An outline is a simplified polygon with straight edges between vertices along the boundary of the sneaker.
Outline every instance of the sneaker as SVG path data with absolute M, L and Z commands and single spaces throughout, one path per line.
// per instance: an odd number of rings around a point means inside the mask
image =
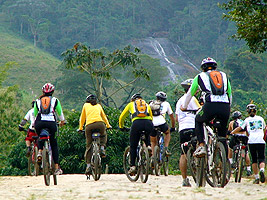
M 60 169 L 56 169 L 53 175 L 59 175 L 63 174 L 63 171 L 59 168 Z
M 251 170 L 247 170 L 247 171 L 246 175 L 249 176 L 253 175 L 252 174 L 252 171 Z
M 231 166 L 232 169 L 235 169 L 236 167 L 236 163 L 232 163 Z
M 263 171 L 260 171 L 259 176 L 260 174 L 260 182 L 263 183 L 265 182 L 265 176 Z
M 27 151 L 26 156 L 29 157 L 31 153 L 31 147 L 27 147 Z
M 100 151 L 100 156 L 103 158 L 107 157 L 106 156 L 106 152 L 104 148 L 101 148 Z
M 187 178 L 183 180 L 182 185 L 184 187 L 191 187 L 191 185 L 188 178 Z
M 38 152 L 37 157 L 37 162 L 40 166 L 42 162 L 42 153 L 40 152 Z
M 91 175 L 92 174 L 92 170 L 91 166 L 87 167 L 86 168 L 85 175 Z
M 193 156 L 198 157 L 202 157 L 206 155 L 206 148 L 203 146 L 199 146 L 195 151 L 193 154 Z
M 131 166 L 128 172 L 132 177 L 136 172 L 136 166 Z
M 259 184 L 260 179 L 259 181 L 259 179 L 255 179 L 253 182 L 253 184 Z
M 171 156 L 172 153 L 168 151 L 168 147 L 164 147 L 164 151 L 166 156 L 169 157 L 167 156 Z

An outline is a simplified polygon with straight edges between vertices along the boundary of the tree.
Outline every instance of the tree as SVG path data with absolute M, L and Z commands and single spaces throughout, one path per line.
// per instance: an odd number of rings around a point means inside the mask
M 78 68 L 80 71 L 88 73 L 90 77 L 92 86 L 88 86 L 88 92 L 94 92 L 101 103 L 105 103 L 105 101 L 109 99 L 119 91 L 132 84 L 136 81 L 141 78 L 149 79 L 149 75 L 144 67 L 139 65 L 140 61 L 138 54 L 141 51 L 137 48 L 132 49 L 129 45 L 122 50 L 117 49 L 111 53 L 105 49 L 101 49 L 91 50 L 90 47 L 80 43 L 76 43 L 72 49 L 69 49 L 62 53 L 63 58 L 62 65 L 68 68 L 74 69 Z M 118 73 L 121 74 L 121 69 L 119 73 L 117 68 L 124 69 L 130 69 L 132 74 L 135 75 L 133 79 L 126 83 L 122 83 L 117 79 Z M 111 92 L 111 94 L 109 94 L 105 91 L 105 87 L 103 85 L 105 81 L 112 80 L 117 83 L 116 90 Z M 130 90 L 129 96 L 133 91 L 135 90 Z M 106 97 L 102 99 L 104 92 Z
M 235 22 L 237 27 L 237 32 L 231 37 L 241 40 L 241 39 L 245 40 L 248 46 L 253 53 L 261 53 L 267 51 L 267 0 L 232 0 L 227 3 L 224 3 L 220 6 L 229 12 L 223 16 L 227 20 Z

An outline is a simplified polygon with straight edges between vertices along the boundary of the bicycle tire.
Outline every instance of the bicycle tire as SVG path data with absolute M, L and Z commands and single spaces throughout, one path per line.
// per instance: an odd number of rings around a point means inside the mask
M 193 156 L 193 154 L 195 150 L 195 148 L 191 146 L 188 150 L 187 153 L 187 164 L 190 171 L 191 175 L 193 178 L 196 184 L 196 175 L 197 165 L 196 161 L 198 160 L 196 160 L 197 158 Z
M 196 183 L 197 187 L 205 187 L 206 182 L 205 177 L 205 172 L 206 166 L 205 168 L 206 161 L 205 163 L 206 157 L 207 156 L 203 156 L 203 157 L 196 158 L 197 163 L 196 174 Z
M 99 161 L 100 157 L 98 151 L 99 153 L 99 148 L 97 144 L 93 144 L 93 152 L 91 160 L 92 171 L 92 175 L 95 181 L 99 180 L 100 177 L 99 172 L 99 163 L 100 163 Z
M 56 169 L 55 168 L 55 164 L 53 160 L 52 161 L 52 169 L 53 179 L 54 185 L 57 185 L 57 175 L 54 175 Z
M 227 163 L 226 168 L 226 178 L 225 185 L 227 185 L 230 180 L 231 176 L 231 165 L 229 159 L 227 159 L 226 162 Z
M 238 168 L 237 173 L 238 171 L 237 176 L 237 182 L 240 183 L 241 181 L 243 171 L 245 160 L 245 151 L 246 150 L 242 149 L 240 155 L 239 163 L 238 164 Z
M 208 182 L 210 186 L 215 187 L 224 187 L 226 184 L 226 177 L 227 167 L 226 156 L 226 152 L 224 146 L 221 142 L 218 142 L 215 147 L 213 154 L 212 163 L 213 161 L 213 167 L 214 168 L 210 169 L 208 167 L 206 175 L 207 182 Z
M 38 163 L 37 162 L 38 148 L 37 146 L 34 146 L 34 153 L 33 151 L 34 155 L 34 158 L 33 156 L 34 162 L 34 175 L 37 176 L 39 175 L 40 167 Z
M 43 161 L 42 159 L 43 167 L 43 172 L 45 184 L 47 186 L 51 185 L 50 184 L 50 170 L 49 161 L 49 157 L 48 152 L 46 148 L 44 148 L 42 154 L 43 158 L 42 156 Z
M 28 158 L 28 167 L 27 165 L 28 171 L 28 175 L 31 176 L 33 175 L 34 167 L 32 160 L 32 153 L 31 153 Z
M 162 163 L 163 173 L 165 176 L 168 176 L 169 170 L 169 157 L 167 157 L 167 156 L 163 154 L 162 157 L 163 155 L 162 159 Z
M 154 169 L 156 177 L 157 176 L 161 175 L 160 174 L 160 151 L 159 146 L 156 145 L 154 149 L 153 162 Z
M 140 151 L 140 156 L 139 160 L 140 168 L 140 175 L 141 181 L 142 183 L 146 183 L 148 179 L 149 173 L 149 155 L 147 147 L 142 147 Z
M 129 170 L 131 165 L 130 164 L 130 146 L 129 146 L 125 149 L 123 157 L 123 168 L 126 175 L 128 179 L 132 182 L 134 182 L 138 180 L 140 173 L 139 166 L 138 168 L 137 162 L 135 166 L 137 166 L 137 173 L 133 174 L 132 175 L 128 173 Z

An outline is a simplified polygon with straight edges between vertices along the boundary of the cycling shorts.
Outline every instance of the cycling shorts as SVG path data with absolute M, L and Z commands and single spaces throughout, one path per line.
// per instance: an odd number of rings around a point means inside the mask
M 159 128 L 161 132 L 165 133 L 169 128 L 168 124 L 166 123 L 163 124 L 158 126 L 154 126 L 154 128 L 150 135 L 150 136 L 155 137 L 157 134 L 157 130 L 156 132 L 155 128 Z
M 254 144 L 249 144 L 249 150 L 251 155 L 252 163 L 256 163 L 261 164 L 259 163 L 265 162 L 265 144 L 256 144 L 252 143 Z
M 182 144 L 191 140 L 192 137 L 195 136 L 195 132 L 193 128 L 188 128 L 190 129 L 184 129 L 179 132 L 180 140 L 180 144 Z M 187 145 L 185 148 L 184 146 L 184 150 L 186 154 L 187 153 L 188 149 Z M 185 154 L 184 153 L 182 150 L 181 155 Z
M 35 140 L 31 137 L 34 136 L 38 136 L 36 132 L 34 130 L 30 129 L 28 129 L 26 139 L 25 137 L 25 141 L 28 141 L 32 142 Z

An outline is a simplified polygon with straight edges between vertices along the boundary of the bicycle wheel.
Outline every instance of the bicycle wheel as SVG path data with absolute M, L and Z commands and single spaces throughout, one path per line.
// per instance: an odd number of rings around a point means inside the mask
M 226 184 L 230 181 L 231 175 L 231 165 L 229 160 L 227 158 L 226 161 L 226 178 L 225 185 L 223 186 L 228 185 Z
M 43 172 L 45 184 L 47 186 L 51 185 L 50 184 L 50 170 L 49 161 L 49 157 L 48 152 L 46 148 L 44 148 L 43 151 L 42 156 L 43 156 L 42 160 L 43 166 Z
M 246 150 L 242 149 L 240 154 L 239 155 L 238 164 L 237 162 L 238 168 L 236 172 L 235 182 L 239 182 L 240 184 L 241 180 L 243 171 L 245 160 L 245 151 Z
M 203 157 L 195 158 L 196 160 L 196 183 L 197 187 L 205 187 L 206 181 L 205 177 L 206 163 L 206 156 Z
M 28 158 L 28 175 L 30 176 L 34 175 L 34 169 L 33 156 L 32 151 Z
M 196 178 L 197 164 L 197 158 L 193 156 L 193 154 L 195 150 L 195 148 L 191 146 L 188 150 L 187 153 L 187 164 L 189 168 L 191 174 L 195 182 L 196 182 Z
M 57 185 L 57 177 L 58 176 L 54 175 L 55 171 L 55 165 L 53 159 L 52 162 L 52 171 L 53 177 L 54 185 Z
M 148 179 L 149 171 L 149 155 L 147 147 L 142 147 L 140 151 L 139 166 L 140 164 L 140 175 L 141 181 L 142 183 L 146 183 Z
M 168 157 L 164 154 L 163 153 L 162 159 L 163 173 L 165 176 L 168 176 L 169 168 L 169 157 Z
M 98 152 L 99 152 L 99 148 L 97 144 L 93 144 L 93 152 L 91 160 L 92 174 L 93 177 L 95 181 L 99 180 L 101 171 L 101 169 L 100 156 Z
M 153 164 L 155 172 L 155 175 L 158 176 L 160 175 L 160 151 L 159 146 L 156 145 L 154 149 L 154 154 L 152 160 L 153 158 Z
M 123 165 L 124 171 L 128 179 L 133 182 L 137 181 L 139 177 L 140 173 L 139 167 L 138 166 L 136 161 L 137 170 L 137 173 L 133 174 L 129 174 L 128 172 L 129 172 L 131 166 L 130 163 L 131 163 L 130 160 L 130 148 L 129 146 L 125 149 L 123 157 Z
M 226 184 L 226 175 L 227 169 L 226 154 L 224 146 L 221 142 L 218 142 L 216 145 L 213 153 L 212 162 L 209 166 L 207 170 L 206 177 L 207 181 L 211 187 L 224 187 Z
M 39 165 L 37 162 L 38 148 L 36 145 L 34 148 L 34 153 L 33 151 L 34 157 L 33 155 L 34 165 L 34 175 L 37 176 L 39 175 L 40 166 Z

